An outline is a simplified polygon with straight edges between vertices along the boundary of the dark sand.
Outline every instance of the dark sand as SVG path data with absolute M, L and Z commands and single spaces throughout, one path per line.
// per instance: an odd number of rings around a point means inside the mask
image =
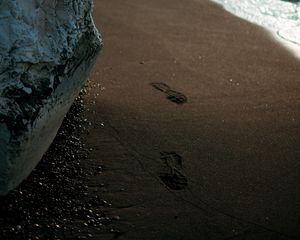
M 271 38 L 264 30 L 229 14 L 220 7 L 208 1 L 156 0 L 135 0 L 127 1 L 95 0 L 94 20 L 104 36 L 105 46 L 90 78 L 93 87 L 87 100 L 91 102 L 90 118 L 94 129 L 86 140 L 94 149 L 90 159 L 103 165 L 104 171 L 94 182 L 103 182 L 107 185 L 103 192 L 103 197 L 113 204 L 108 213 L 122 216 L 116 226 L 123 234 L 118 239 L 278 239 L 300 238 L 300 197 L 299 193 L 300 121 L 300 62 Z
M 149 0 L 95 0 L 94 20 L 103 34 L 105 46 L 90 77 L 90 89 L 85 97 L 86 111 L 82 116 L 82 101 L 75 104 L 49 151 L 29 179 L 7 197 L 0 198 L 0 239 L 69 239 L 186 240 L 215 240 L 222 239 L 255 240 L 300 239 L 299 149 L 300 139 L 300 62 L 278 44 L 263 30 L 229 14 L 216 5 L 205 0 Z

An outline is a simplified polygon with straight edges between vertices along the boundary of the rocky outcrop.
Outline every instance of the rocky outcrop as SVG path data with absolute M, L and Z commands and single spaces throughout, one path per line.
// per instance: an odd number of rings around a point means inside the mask
M 102 45 L 99 35 L 94 26 L 91 16 L 92 0 L 1 0 L 0 5 L 0 144 L 0 195 L 5 195 L 29 175 L 51 143 L 66 113 L 82 87 L 89 71 Z

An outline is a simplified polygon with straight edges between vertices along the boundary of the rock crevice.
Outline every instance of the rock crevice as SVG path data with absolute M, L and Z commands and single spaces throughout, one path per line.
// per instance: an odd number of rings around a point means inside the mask
M 94 61 L 97 54 L 101 48 L 102 42 L 99 34 L 94 26 L 91 14 L 92 0 L 30 0 L 26 1 L 18 0 L 1 0 L 0 5 L 0 131 L 0 195 L 5 194 L 26 177 L 37 163 L 53 139 L 54 135 L 47 125 L 52 125 L 52 131 L 56 132 L 61 123 L 62 119 L 84 83 L 87 74 Z M 45 144 L 38 146 L 41 148 L 34 150 L 37 156 L 27 153 L 37 138 L 46 138 Z

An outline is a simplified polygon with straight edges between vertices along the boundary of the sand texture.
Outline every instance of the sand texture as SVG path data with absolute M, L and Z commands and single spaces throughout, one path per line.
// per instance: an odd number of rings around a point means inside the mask
M 93 124 L 100 126 L 93 131 L 87 140 L 94 148 L 92 158 L 107 167 L 100 179 L 107 182 L 109 191 L 103 195 L 113 204 L 112 211 L 116 211 L 123 220 L 119 227 L 125 232 L 124 239 L 182 239 L 286 239 L 299 236 L 299 209 L 300 107 L 299 61 L 272 39 L 263 29 L 230 15 L 220 7 L 208 1 L 182 1 L 178 0 L 150 1 L 141 0 L 119 1 L 95 1 L 95 21 L 103 32 L 105 48 L 91 77 L 92 83 L 102 85 L 98 88 L 93 88 L 90 99 L 99 92 L 95 105 L 91 108 L 95 111 Z
M 102 34 L 105 46 L 90 76 L 88 94 L 84 96 L 85 108 L 85 117 L 88 121 L 89 131 L 70 143 L 83 141 L 89 153 L 85 157 L 75 154 L 75 167 L 68 147 L 61 156 L 69 156 L 66 166 L 59 167 L 58 181 L 36 180 L 35 189 L 42 189 L 46 192 L 38 191 L 37 200 L 49 197 L 49 201 L 40 201 L 41 214 L 28 219 L 55 222 L 52 232 L 60 239 L 86 238 L 90 239 L 165 240 L 223 240 L 227 239 L 256 240 L 276 240 L 299 239 L 300 199 L 299 193 L 300 89 L 299 81 L 300 69 L 299 61 L 272 39 L 263 29 L 230 15 L 219 6 L 205 0 L 149 0 L 95 0 L 94 20 Z M 66 178 L 68 188 L 61 188 L 61 177 L 70 167 L 75 174 Z M 60 155 L 62 144 L 54 146 L 54 155 L 50 155 L 44 164 Z M 47 182 L 51 182 L 52 189 L 58 189 L 59 196 L 49 194 Z M 36 234 L 42 237 L 47 225 L 40 225 Z M 0 218 L 1 225 L 11 229 L 8 219 Z M 83 124 L 74 122 L 71 129 L 83 130 Z M 69 139 L 68 131 L 62 131 L 58 138 Z M 30 232 L 26 236 L 35 236 L 30 229 L 15 220 L 15 225 L 19 224 Z M 28 193 L 20 197 L 32 201 Z M 18 204 L 14 204 L 15 213 L 19 211 Z M 27 215 L 21 211 L 24 220 Z M 63 203 L 56 207 L 56 202 Z

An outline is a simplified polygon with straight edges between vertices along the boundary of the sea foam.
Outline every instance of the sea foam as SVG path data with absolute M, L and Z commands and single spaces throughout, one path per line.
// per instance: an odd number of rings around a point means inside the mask
M 220 4 L 228 11 L 237 16 L 262 26 L 266 28 L 271 31 L 277 40 L 278 40 L 298 57 L 300 58 L 300 1 L 294 0 L 211 0 Z

